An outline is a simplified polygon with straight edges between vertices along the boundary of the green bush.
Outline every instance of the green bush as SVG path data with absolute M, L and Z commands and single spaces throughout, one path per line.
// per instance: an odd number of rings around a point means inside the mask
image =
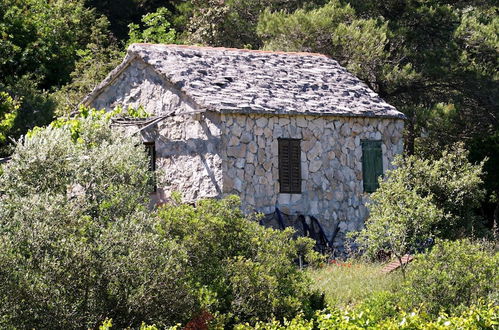
M 427 312 L 436 314 L 441 311 L 447 312 L 452 311 L 459 307 L 463 308 L 477 302 L 480 298 L 497 296 L 499 285 L 499 254 L 484 243 L 475 243 L 468 240 L 452 241 L 439 241 L 429 253 L 418 256 L 416 260 L 410 267 L 407 280 L 402 289 L 404 304 L 415 307 L 420 307 Z
M 395 169 L 387 172 L 385 179 L 380 181 L 380 186 L 378 190 L 370 195 L 371 202 L 369 203 L 370 215 L 366 221 L 365 228 L 359 232 L 351 234 L 367 257 L 374 258 L 381 252 L 390 253 L 399 259 L 407 253 L 415 253 L 426 246 L 429 241 L 435 237 L 452 239 L 484 233 L 482 220 L 474 214 L 474 210 L 484 198 L 481 179 L 483 163 L 474 165 L 467 160 L 468 152 L 462 148 L 462 144 L 456 144 L 451 150 L 443 151 L 440 158 L 436 160 L 424 160 L 412 155 L 405 158 L 399 157 L 394 161 Z
M 222 200 L 202 200 L 195 206 L 184 204 L 168 204 L 159 210 L 160 224 L 160 232 L 182 244 L 186 247 L 192 269 L 192 283 L 198 290 L 204 308 L 213 313 L 222 314 L 226 323 L 231 324 L 235 322 L 253 322 L 275 318 L 293 317 L 300 311 L 311 312 L 321 305 L 317 298 L 309 288 L 310 282 L 305 272 L 299 270 L 295 262 L 299 253 L 303 253 L 306 260 L 314 262 L 318 257 L 312 250 L 313 242 L 309 239 L 293 239 L 291 230 L 280 231 L 262 227 L 255 221 L 248 220 L 241 212 L 239 197 L 232 196 Z
M 377 329 L 390 330 L 401 329 L 405 330 L 426 329 L 432 329 L 436 330 L 445 329 L 495 329 L 499 324 L 499 306 L 492 304 L 487 304 L 482 302 L 472 306 L 462 313 L 453 314 L 453 315 L 442 314 L 433 316 L 425 313 L 416 311 L 412 312 L 406 312 L 402 311 L 395 316 L 380 320 L 376 319 L 368 309 L 359 308 L 346 310 L 336 310 L 317 312 L 313 318 L 307 318 L 302 315 L 296 317 L 282 322 L 277 321 L 265 322 L 260 322 L 252 326 L 245 324 L 240 324 L 235 327 L 236 330 L 254 329 L 267 330 L 285 330 L 340 329 Z
M 18 144 L 10 162 L 4 166 L 0 178 L 2 193 L 0 197 L 0 327 L 41 328 L 94 328 L 111 320 L 115 327 L 140 327 L 143 322 L 162 328 L 186 322 L 203 313 L 213 313 L 219 325 L 293 317 L 301 311 L 311 315 L 315 309 L 323 307 L 320 298 L 312 292 L 307 274 L 297 268 L 295 261 L 299 255 L 309 262 L 317 261 L 318 255 L 312 251 L 313 241 L 305 238 L 294 240 L 292 232 L 267 229 L 242 215 L 238 197 L 201 201 L 195 206 L 174 202 L 155 211 L 148 208 L 151 176 L 147 156 L 138 139 L 129 137 L 109 127 L 109 114 L 83 109 L 81 116 L 68 120 L 58 120 L 47 128 L 33 130 Z
M 195 293 L 188 287 L 187 272 L 187 254 L 181 245 L 158 234 L 155 228 L 156 220 L 147 210 L 149 173 L 147 156 L 137 139 L 128 138 L 108 127 L 107 122 L 89 117 L 72 121 L 67 124 L 38 130 L 18 144 L 10 162 L 5 166 L 0 178 L 2 193 L 0 200 L 0 327 L 39 328 L 94 328 L 106 318 L 112 318 L 117 327 L 140 326 L 142 321 L 160 326 L 165 326 L 187 321 L 198 309 Z

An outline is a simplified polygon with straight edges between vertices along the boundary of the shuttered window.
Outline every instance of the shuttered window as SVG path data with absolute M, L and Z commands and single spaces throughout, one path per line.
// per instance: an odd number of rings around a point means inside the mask
M 278 139 L 279 167 L 279 175 L 280 193 L 301 193 L 301 154 L 300 139 Z
M 365 192 L 373 192 L 379 187 L 378 178 L 383 175 L 382 150 L 381 145 L 381 141 L 375 140 L 363 140 L 362 143 L 362 160 L 363 182 Z
M 149 163 L 149 171 L 154 172 L 155 172 L 156 168 L 156 153 L 155 142 L 153 141 L 151 142 L 144 142 L 144 145 L 146 149 L 147 155 L 148 153 Z M 157 187 L 156 182 L 155 175 L 153 172 L 153 176 L 151 181 L 150 184 L 152 191 L 155 192 L 157 191 Z

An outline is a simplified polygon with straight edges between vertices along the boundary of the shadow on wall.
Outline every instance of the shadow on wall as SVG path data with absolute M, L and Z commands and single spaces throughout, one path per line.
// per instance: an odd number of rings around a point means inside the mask
M 189 138 L 181 140 L 172 140 L 161 134 L 157 124 L 143 132 L 141 137 L 146 141 L 154 141 L 156 144 L 156 155 L 157 159 L 166 159 L 170 160 L 172 164 L 167 168 L 173 171 L 178 170 L 179 174 L 182 173 L 182 168 L 186 171 L 200 171 L 191 165 L 199 160 L 205 170 L 206 176 L 210 181 L 218 196 L 222 196 L 222 189 L 216 177 L 215 170 L 206 155 L 210 154 L 214 155 L 218 154 L 218 147 L 220 143 L 220 137 L 213 135 L 205 120 L 198 120 L 203 134 L 207 138 Z M 159 187 L 156 198 L 159 202 L 163 202 L 167 200 L 167 195 L 168 187 Z M 186 163 L 185 159 L 181 160 L 177 158 L 183 156 L 192 158 L 193 162 L 192 164 Z M 194 190 L 192 193 L 194 200 L 200 194 Z

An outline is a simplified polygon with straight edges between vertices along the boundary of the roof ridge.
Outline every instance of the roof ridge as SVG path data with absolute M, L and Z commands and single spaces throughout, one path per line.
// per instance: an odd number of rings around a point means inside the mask
M 246 49 L 223 47 L 201 46 L 192 45 L 176 44 L 166 44 L 144 43 L 134 43 L 128 47 L 131 47 L 135 45 L 140 46 L 158 46 L 172 48 L 200 49 L 201 50 L 226 51 L 246 52 L 250 53 L 265 54 L 289 55 L 304 56 L 319 56 L 329 58 L 329 56 L 321 53 L 307 52 L 296 52 L 280 51 L 260 50 Z
M 406 117 L 385 101 L 366 84 L 349 72 L 331 57 L 322 54 L 293 52 L 277 52 L 229 48 L 168 44 L 135 43 L 129 46 L 125 60 L 117 67 L 83 100 L 83 104 L 89 105 L 126 70 L 137 61 L 143 62 L 164 79 L 174 85 L 172 87 L 186 95 L 196 105 L 203 109 L 229 113 L 251 113 L 350 116 L 398 118 L 402 119 Z M 134 79 L 146 79 L 147 73 L 141 73 L 145 67 L 135 67 Z M 231 80 L 226 77 L 233 74 L 237 75 Z

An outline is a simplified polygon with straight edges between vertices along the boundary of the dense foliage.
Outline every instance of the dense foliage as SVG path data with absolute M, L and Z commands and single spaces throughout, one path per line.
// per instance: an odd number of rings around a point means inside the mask
M 264 228 L 255 221 L 248 221 L 239 208 L 239 199 L 233 196 L 220 202 L 213 200 L 200 201 L 195 207 L 186 204 L 174 205 L 166 205 L 159 210 L 159 231 L 182 243 L 186 248 L 192 270 L 193 282 L 202 297 L 203 308 L 213 313 L 217 312 L 223 314 L 224 322 L 231 323 L 245 321 L 253 322 L 264 319 L 289 317 L 301 311 L 308 313 L 321 306 L 321 298 L 311 293 L 308 280 L 304 273 L 297 268 L 294 260 L 301 254 L 308 262 L 315 262 L 318 257 L 312 250 L 314 242 L 307 238 L 294 239 L 290 230 L 282 231 Z
M 93 328 L 107 316 L 115 317 L 117 324 L 124 326 L 136 324 L 142 320 L 157 321 L 160 314 L 163 323 L 171 324 L 189 318 L 195 303 L 185 282 L 185 253 L 175 242 L 166 240 L 154 230 L 154 220 L 146 211 L 149 175 L 145 153 L 135 139 L 126 138 L 101 121 L 88 118 L 78 120 L 78 134 L 68 125 L 37 130 L 17 146 L 11 162 L 4 166 L 4 171 L 0 178 L 2 193 L 0 200 L 0 327 L 45 328 Z
M 144 15 L 142 19 L 142 24 L 144 25 L 143 30 L 141 30 L 139 24 L 129 24 L 129 38 L 128 43 L 164 43 L 169 44 L 174 43 L 177 34 L 168 21 L 168 19 L 171 15 L 167 8 L 161 7 L 155 12 Z
M 422 312 L 402 312 L 398 315 L 388 319 L 381 320 L 377 320 L 372 310 L 368 307 L 349 310 L 327 310 L 322 312 L 318 312 L 313 319 L 308 319 L 301 316 L 281 322 L 275 321 L 267 323 L 261 322 L 254 326 L 244 325 L 240 325 L 234 328 L 240 330 L 249 329 L 282 330 L 287 329 L 291 330 L 334 329 L 386 329 L 390 330 L 401 329 L 433 329 L 437 330 L 444 329 L 494 329 L 499 323 L 498 315 L 499 313 L 499 307 L 492 304 L 488 304 L 482 304 L 470 307 L 466 312 L 455 314 L 443 314 L 434 319 Z
M 75 64 L 82 54 L 88 54 L 96 42 L 102 43 L 104 48 L 110 45 L 113 39 L 108 30 L 108 22 L 106 18 L 97 16 L 94 10 L 85 7 L 83 0 L 59 0 L 50 2 L 39 0 L 8 0 L 0 2 L 0 91 L 6 92 L 19 103 L 20 107 L 12 128 L 1 132 L 16 139 L 34 126 L 48 124 L 53 118 L 56 104 L 50 93 L 72 80 L 70 75 L 75 69 Z M 5 141 L 0 141 L 0 148 L 5 146 Z
M 144 322 L 162 327 L 186 322 L 203 311 L 216 316 L 219 323 L 249 322 L 294 316 L 300 312 L 311 314 L 315 309 L 323 307 L 320 296 L 312 292 L 307 275 L 296 267 L 295 260 L 299 255 L 313 263 L 318 257 L 312 250 L 313 242 L 308 239 L 293 239 L 292 232 L 267 229 L 244 217 L 239 208 L 239 198 L 201 201 L 196 207 L 180 203 L 164 205 L 158 211 L 148 208 L 151 176 L 145 151 L 138 140 L 109 127 L 109 113 L 83 109 L 81 115 L 70 120 L 61 119 L 46 128 L 33 130 L 17 145 L 11 161 L 3 166 L 0 180 L 0 327 L 45 328 L 94 328 L 108 318 L 118 327 L 137 326 Z
M 378 256 L 380 252 L 392 254 L 400 259 L 404 254 L 422 251 L 436 237 L 454 239 L 474 235 L 483 235 L 487 232 L 484 228 L 484 219 L 477 216 L 473 211 L 485 197 L 482 186 L 483 162 L 475 165 L 468 162 L 468 153 L 458 144 L 451 149 L 444 151 L 439 159 L 435 160 L 422 159 L 416 156 L 400 157 L 394 162 L 395 169 L 388 171 L 384 180 L 380 180 L 380 188 L 370 195 L 370 215 L 365 224 L 365 228 L 353 235 L 365 255 L 371 258 Z
M 444 146 L 458 141 L 464 141 L 474 160 L 479 161 L 488 156 L 486 176 L 487 199 L 482 202 L 482 209 L 492 226 L 494 216 L 499 218 L 499 188 L 495 182 L 499 161 L 497 137 L 499 129 L 498 78 L 499 30 L 498 7 L 494 1 L 398 0 L 381 1 L 335 0 L 280 1 L 216 0 L 123 0 L 113 1 L 73 0 L 69 1 L 9 0 L 0 4 L 0 91 L 6 92 L 21 105 L 13 127 L 8 130 L 1 128 L 1 134 L 17 138 L 36 125 L 44 125 L 53 119 L 54 113 L 61 114 L 73 110 L 81 100 L 121 60 L 126 45 L 136 41 L 151 42 L 184 43 L 243 48 L 321 52 L 333 57 L 366 82 L 384 98 L 408 116 L 406 142 L 407 150 L 429 158 Z M 0 143 L 3 150 L 9 139 Z
M 8 93 L 4 92 L 0 92 L 0 155 L 7 153 L 6 146 L 7 139 L 10 133 L 14 126 L 14 123 L 18 113 L 19 105 Z
M 404 286 L 401 297 L 404 306 L 419 307 L 422 311 L 435 315 L 441 312 L 461 312 L 467 309 L 470 305 L 478 303 L 482 299 L 488 299 L 493 302 L 499 303 L 499 254 L 490 243 L 471 242 L 467 239 L 456 241 L 447 241 L 438 242 L 429 253 L 418 256 L 409 269 L 407 281 Z

